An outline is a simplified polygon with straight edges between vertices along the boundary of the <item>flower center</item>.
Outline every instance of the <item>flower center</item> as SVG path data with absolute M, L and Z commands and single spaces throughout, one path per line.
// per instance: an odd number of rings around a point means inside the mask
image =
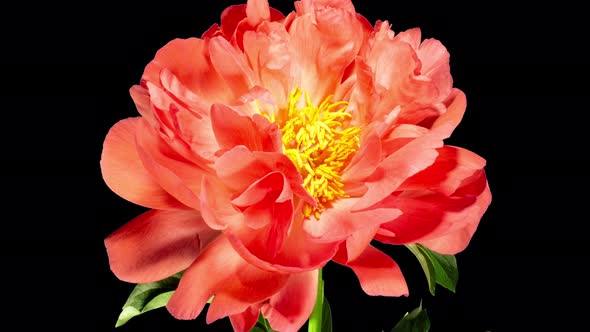
M 304 180 L 304 188 L 316 199 L 317 208 L 306 203 L 303 207 L 303 213 L 308 218 L 312 213 L 317 219 L 323 210 L 329 203 L 338 198 L 349 197 L 345 192 L 341 180 L 341 173 L 359 147 L 359 138 L 360 128 L 348 125 L 352 115 L 346 111 L 348 103 L 344 101 L 332 102 L 332 96 L 328 96 L 317 106 L 312 104 L 308 94 L 305 95 L 305 103 L 299 102 L 303 92 L 297 87 L 289 96 L 288 109 L 279 114 L 282 137 L 284 152 L 296 166 Z

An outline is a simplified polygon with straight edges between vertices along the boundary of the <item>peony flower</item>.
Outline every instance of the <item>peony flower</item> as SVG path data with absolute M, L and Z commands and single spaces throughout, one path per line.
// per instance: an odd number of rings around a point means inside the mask
M 420 30 L 415 29 L 395 34 L 386 20 L 373 26 L 356 12 L 350 0 L 296 0 L 295 10 L 285 17 L 263 0 L 249 0 L 247 4 L 228 7 L 221 15 L 221 25 L 214 25 L 199 38 L 175 39 L 163 47 L 145 69 L 140 83 L 129 91 L 141 116 L 117 122 L 106 136 L 101 161 L 102 174 L 107 185 L 122 198 L 150 209 L 105 239 L 112 272 L 121 280 L 136 283 L 153 282 L 186 270 L 166 309 L 177 319 L 192 319 L 198 316 L 211 296 L 215 296 L 207 310 L 207 323 L 229 316 L 235 331 L 250 331 L 261 312 L 275 331 L 297 331 L 310 316 L 316 300 L 319 270 L 331 260 L 353 269 L 367 295 L 408 296 L 408 289 L 401 270 L 394 260 L 370 244 L 374 240 L 396 245 L 419 243 L 439 253 L 454 254 L 466 248 L 491 199 L 482 157 L 462 148 L 443 145 L 461 119 L 466 106 L 465 94 L 452 86 L 448 52 L 438 40 L 421 38 Z

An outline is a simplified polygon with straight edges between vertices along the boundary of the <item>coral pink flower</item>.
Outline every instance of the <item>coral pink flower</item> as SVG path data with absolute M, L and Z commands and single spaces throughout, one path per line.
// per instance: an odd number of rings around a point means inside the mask
M 141 116 L 123 120 L 112 127 L 105 139 L 101 162 L 103 178 L 113 191 L 129 201 L 152 209 L 123 226 L 105 240 L 112 271 L 122 280 L 137 283 L 152 282 L 186 269 L 178 288 L 166 307 L 179 320 L 198 317 L 210 297 L 215 296 L 207 311 L 207 322 L 229 316 L 235 331 L 249 331 L 261 312 L 277 331 L 296 331 L 307 321 L 315 302 L 318 279 L 317 270 L 332 260 L 351 268 L 368 295 L 400 296 L 409 294 L 403 275 L 394 260 L 371 245 L 373 239 L 391 244 L 420 243 L 440 253 L 455 254 L 466 247 L 491 199 L 482 158 L 469 151 L 443 143 L 460 121 L 466 106 L 465 94 L 452 87 L 448 52 L 440 42 L 432 39 L 422 40 L 418 28 L 394 35 L 387 21 L 371 26 L 354 8 L 350 0 L 296 0 L 295 11 L 285 17 L 262 0 L 249 0 L 247 4 L 228 7 L 221 15 L 221 26 L 214 25 L 200 38 L 176 39 L 164 46 L 147 66 L 139 85 L 131 88 L 131 95 Z

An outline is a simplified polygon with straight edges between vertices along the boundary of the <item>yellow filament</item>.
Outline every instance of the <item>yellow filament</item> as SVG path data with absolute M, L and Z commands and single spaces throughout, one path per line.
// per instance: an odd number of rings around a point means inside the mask
M 351 114 L 345 111 L 348 103 L 344 101 L 332 102 L 332 96 L 328 96 L 317 106 L 313 105 L 308 94 L 306 93 L 304 106 L 297 106 L 302 93 L 297 87 L 289 96 L 288 108 L 279 114 L 282 137 L 284 152 L 293 162 L 298 169 L 304 180 L 304 188 L 316 199 L 317 208 L 305 203 L 302 211 L 307 218 L 313 214 L 317 219 L 326 205 L 338 198 L 348 197 L 343 188 L 343 184 L 340 179 L 341 173 L 359 147 L 359 138 L 360 128 L 346 125 L 351 118 Z M 274 114 L 269 120 L 275 121 Z

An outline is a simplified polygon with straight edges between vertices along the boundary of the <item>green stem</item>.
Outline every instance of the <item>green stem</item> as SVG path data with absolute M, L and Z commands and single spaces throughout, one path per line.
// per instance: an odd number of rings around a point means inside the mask
M 321 267 L 318 271 L 318 288 L 316 302 L 308 323 L 308 332 L 321 332 L 323 311 L 324 293 L 324 284 L 322 276 L 322 271 Z

